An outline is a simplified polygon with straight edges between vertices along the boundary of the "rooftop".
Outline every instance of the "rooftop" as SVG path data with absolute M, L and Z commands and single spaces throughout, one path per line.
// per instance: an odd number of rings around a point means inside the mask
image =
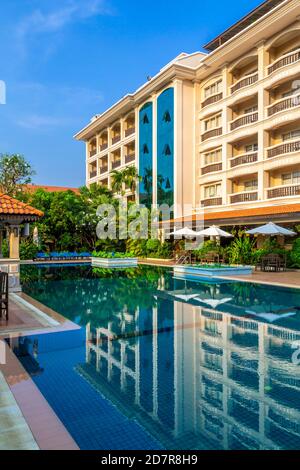
M 30 192 L 34 192 L 38 190 L 38 189 L 42 189 L 49 192 L 62 192 L 71 191 L 75 193 L 79 193 L 79 189 L 77 188 L 71 187 L 55 186 L 43 185 L 27 184 L 29 185 L 25 185 L 25 189 L 26 189 Z
M 248 14 L 241 19 L 236 23 L 208 43 L 204 46 L 203 46 L 206 51 L 212 52 L 219 47 L 244 30 L 249 26 L 286 0 L 267 0 L 253 10 Z
M 15 199 L 9 196 L 4 194 L 0 194 L 0 217 L 3 215 L 7 216 L 8 215 L 21 215 L 39 217 L 43 217 L 44 213 L 34 208 L 29 205 Z

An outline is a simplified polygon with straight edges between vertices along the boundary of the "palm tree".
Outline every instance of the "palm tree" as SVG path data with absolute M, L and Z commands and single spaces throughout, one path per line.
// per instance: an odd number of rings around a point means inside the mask
M 125 171 L 127 170 L 123 170 L 119 171 L 115 170 L 111 172 L 111 183 L 112 191 L 118 194 L 123 195 L 124 195 L 124 191 L 123 186 L 125 182 Z
M 141 179 L 136 168 L 137 167 L 131 166 L 129 167 L 128 167 L 123 170 L 124 176 L 124 181 L 128 188 L 129 187 L 131 191 L 131 192 L 135 192 L 137 187 L 137 182 L 141 180 Z

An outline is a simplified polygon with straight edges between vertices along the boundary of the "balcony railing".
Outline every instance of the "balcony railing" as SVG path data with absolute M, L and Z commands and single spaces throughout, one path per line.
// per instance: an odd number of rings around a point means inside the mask
M 231 160 L 231 168 L 232 168 L 245 164 L 253 163 L 257 162 L 258 158 L 258 153 L 256 152 L 252 152 L 254 153 L 248 153 L 235 157 L 232 159 Z
M 108 166 L 107 164 L 100 167 L 100 174 L 104 174 L 108 172 Z
M 132 127 L 125 130 L 125 137 L 129 137 L 131 135 L 135 133 L 135 127 Z
M 298 152 L 300 151 L 300 140 L 296 140 L 298 141 L 293 141 L 284 143 L 274 146 L 270 147 L 267 151 L 267 156 L 268 158 L 272 158 L 281 155 Z
M 218 162 L 220 163 L 211 164 L 202 168 L 201 173 L 202 171 L 202 175 L 205 175 L 214 172 L 221 171 L 222 169 L 222 162 Z
M 96 155 L 97 153 L 97 149 L 93 149 L 94 150 L 91 150 L 89 155 L 91 156 L 89 157 L 92 157 Z
M 256 112 L 252 113 L 246 114 L 241 117 L 239 117 L 234 120 L 230 123 L 230 128 L 232 131 L 240 127 L 244 126 L 249 125 L 258 121 L 258 112 Z
M 271 188 L 270 187 L 267 191 L 267 195 L 268 199 L 276 198 L 280 198 L 292 196 L 299 196 L 300 194 L 300 186 L 298 183 L 297 185 L 283 186 Z
M 112 168 L 113 170 L 121 166 L 121 160 L 117 160 L 117 161 L 112 162 Z
M 286 110 L 297 107 L 300 105 L 300 95 L 295 95 L 287 98 L 283 98 L 279 100 L 274 104 L 269 106 L 268 109 L 268 116 L 273 116 L 273 115 Z
M 101 152 L 107 149 L 108 147 L 108 143 L 102 143 L 104 144 L 100 145 L 100 150 Z
M 112 138 L 112 145 L 113 145 L 117 143 L 121 140 L 121 136 L 119 135 Z
M 241 89 L 251 85 L 257 82 L 259 78 L 258 72 L 256 72 L 246 77 L 244 77 L 239 80 L 233 85 L 231 87 L 231 92 L 232 94 Z
M 222 205 L 222 199 L 221 197 L 217 197 L 215 198 L 210 198 L 203 200 L 202 201 L 203 206 L 206 207 Z
M 268 68 L 268 73 L 269 75 L 275 71 L 281 68 L 295 63 L 299 61 L 300 59 L 300 48 L 296 50 L 284 55 L 271 64 Z
M 223 97 L 223 93 L 221 92 L 222 93 L 215 94 L 209 97 L 202 102 L 202 109 L 211 104 L 213 104 L 219 102 Z
M 133 154 L 129 155 L 126 155 L 125 158 L 125 163 L 127 164 L 132 162 L 135 161 L 135 155 Z
M 92 179 L 96 177 L 97 175 L 97 170 L 93 170 L 95 171 L 91 171 L 90 174 L 90 179 Z
M 251 191 L 247 192 L 243 192 L 235 194 L 233 194 L 230 196 L 230 200 L 232 204 L 239 203 L 249 202 L 258 200 L 258 192 L 256 191 Z
M 223 130 L 221 126 L 220 128 L 216 128 L 205 132 L 202 136 L 202 142 L 203 142 L 211 138 L 216 137 L 222 135 Z

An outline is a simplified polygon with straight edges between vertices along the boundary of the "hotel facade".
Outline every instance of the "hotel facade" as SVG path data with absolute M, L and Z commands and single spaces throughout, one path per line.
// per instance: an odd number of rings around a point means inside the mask
M 206 53 L 181 54 L 133 94 L 127 95 L 102 114 L 95 116 L 87 126 L 74 137 L 86 143 L 86 182 L 88 186 L 95 183 L 111 187 L 111 172 L 131 165 L 137 168 L 141 180 L 136 195 L 124 186 L 125 196 L 148 206 L 166 204 L 175 205 L 175 218 L 196 217 L 200 207 L 204 207 L 205 222 L 222 225 L 257 224 L 267 220 L 291 223 L 300 222 L 300 4 L 298 0 L 268 0 L 205 46 Z M 188 214 L 184 206 L 190 206 Z

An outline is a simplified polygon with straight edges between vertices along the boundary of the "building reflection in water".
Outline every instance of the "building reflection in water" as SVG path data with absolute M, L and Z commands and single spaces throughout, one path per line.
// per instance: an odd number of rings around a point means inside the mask
M 174 293 L 164 292 L 163 285 L 158 293 L 156 307 L 149 309 L 137 309 L 133 316 L 124 310 L 109 322 L 105 328 L 94 328 L 88 325 L 86 329 L 86 364 L 77 369 L 97 389 L 126 413 L 135 418 L 153 435 L 170 448 L 268 449 L 285 448 L 300 448 L 300 367 L 292 363 L 293 343 L 300 340 L 300 333 L 296 330 L 214 309 L 174 300 Z M 220 299 L 220 304 L 224 307 L 225 300 Z M 215 285 L 214 292 L 218 294 L 219 290 Z M 178 295 L 190 295 L 181 291 Z

